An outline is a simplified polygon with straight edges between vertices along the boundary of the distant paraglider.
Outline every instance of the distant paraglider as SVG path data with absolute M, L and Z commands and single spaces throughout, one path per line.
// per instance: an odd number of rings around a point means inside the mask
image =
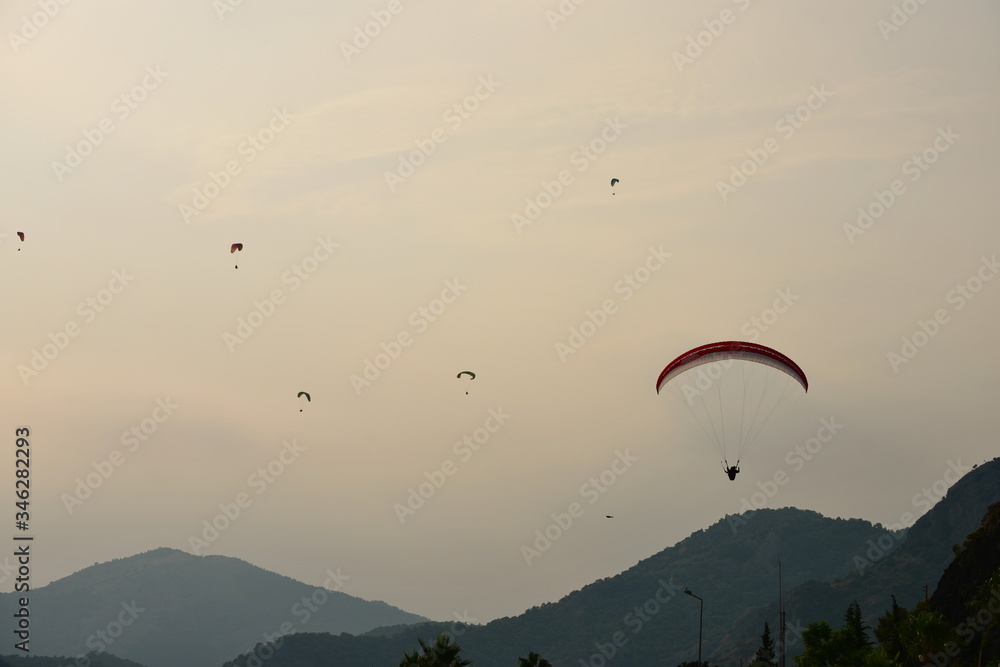
M 468 371 L 463 371 L 459 373 L 458 373 L 456 377 L 460 379 L 462 375 L 466 375 L 466 374 L 470 376 L 470 381 L 475 379 L 476 376 L 474 372 Z M 468 391 L 466 391 L 467 396 L 468 395 Z
M 17 234 L 21 242 L 24 242 L 25 236 L 23 232 L 18 231 Z M 20 251 L 20 248 L 18 248 L 18 251 Z
M 309 393 L 305 392 L 300 392 L 297 394 L 297 398 L 300 398 L 304 396 L 306 398 L 307 402 L 311 402 L 311 397 Z M 300 409 L 300 413 L 304 410 Z
M 231 254 L 236 252 L 238 251 L 242 251 L 243 247 L 243 243 L 233 243 L 231 247 Z M 238 269 L 238 264 L 234 267 Z
M 619 182 L 619 178 L 612 178 L 610 182 L 612 189 Z M 612 194 L 614 195 L 615 193 L 613 190 Z

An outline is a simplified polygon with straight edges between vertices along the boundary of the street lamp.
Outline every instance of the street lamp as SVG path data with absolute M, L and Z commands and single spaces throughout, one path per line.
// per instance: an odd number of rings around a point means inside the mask
M 685 588 L 683 592 L 686 594 L 699 600 L 700 604 L 699 609 L 699 635 L 698 658 L 698 666 L 702 667 L 702 629 L 703 607 L 703 599 L 696 595 L 689 589 Z

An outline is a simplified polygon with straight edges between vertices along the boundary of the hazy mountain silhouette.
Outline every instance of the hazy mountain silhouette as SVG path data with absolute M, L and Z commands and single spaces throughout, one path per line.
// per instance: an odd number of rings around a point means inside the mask
M 813 581 L 794 588 L 786 587 L 785 608 L 789 628 L 802 628 L 810 622 L 826 620 L 835 628 L 842 626 L 844 612 L 852 600 L 858 600 L 868 625 L 874 627 L 878 617 L 891 607 L 891 598 L 894 594 L 900 606 L 909 608 L 924 598 L 926 585 L 928 593 L 934 591 L 945 569 L 954 559 L 953 545 L 962 545 L 968 535 L 978 528 L 990 505 L 1000 500 L 1000 457 L 979 466 L 959 479 L 946 491 L 946 495 L 903 534 L 882 528 L 877 537 L 856 544 L 851 558 L 853 566 L 849 575 L 835 582 Z M 762 609 L 749 610 L 734 625 L 721 644 L 728 648 L 716 656 L 721 662 L 723 654 L 731 659 L 752 654 L 765 620 L 774 628 L 778 620 L 777 598 Z M 920 503 L 926 500 L 922 490 L 913 497 Z M 801 644 L 795 642 L 790 648 L 789 656 Z
M 337 591 L 327 591 L 260 568 L 239 559 L 221 556 L 195 556 L 178 550 L 163 548 L 92 566 L 30 592 L 32 654 L 76 656 L 93 651 L 103 651 L 142 663 L 147 667 L 218 667 L 221 663 L 265 640 L 265 633 L 274 637 L 285 623 L 287 632 L 361 633 L 379 626 L 419 622 L 428 620 L 381 602 L 366 601 Z M 2 593 L 0 599 L 4 615 L 10 619 L 15 609 L 17 593 Z M 303 598 L 312 598 L 312 610 L 302 602 Z
M 532 649 L 558 667 L 578 667 L 582 664 L 610 664 L 626 666 L 674 665 L 697 657 L 699 601 L 682 593 L 685 586 L 704 599 L 704 657 L 714 663 L 734 666 L 754 653 L 765 620 L 777 631 L 777 559 L 781 555 L 788 625 L 799 630 L 812 621 L 827 620 L 837 628 L 851 599 L 858 599 L 866 616 L 874 619 L 890 606 L 893 593 L 904 607 L 922 598 L 924 584 L 933 586 L 954 556 L 952 547 L 977 528 L 988 506 L 1000 500 L 1000 459 L 982 465 L 957 481 L 940 501 L 907 531 L 895 531 L 861 520 L 829 519 L 811 511 L 788 508 L 730 516 L 613 577 L 600 580 L 558 601 L 480 626 L 460 628 L 456 639 L 477 667 L 509 667 Z M 439 632 L 455 631 L 456 627 L 443 623 L 407 627 L 389 638 L 384 628 L 362 637 L 310 635 L 287 636 L 279 650 L 267 661 L 268 667 L 367 667 L 371 665 L 394 667 L 405 651 L 415 650 L 418 636 L 430 640 Z M 802 646 L 790 631 L 789 657 Z M 246 667 L 247 655 L 227 665 Z
M 857 545 L 882 533 L 879 528 L 863 520 L 830 519 L 811 511 L 790 508 L 760 511 L 750 520 L 734 527 L 726 518 L 619 574 L 593 583 L 559 601 L 532 608 L 519 616 L 499 619 L 483 626 L 469 627 L 455 637 L 476 667 L 509 667 L 533 650 L 556 666 L 588 664 L 596 654 L 612 657 L 608 664 L 643 667 L 655 664 L 674 665 L 697 657 L 699 601 L 682 593 L 685 586 L 704 599 L 704 638 L 705 656 L 717 645 L 728 628 L 745 609 L 761 606 L 777 596 L 777 556 L 781 554 L 788 586 L 812 579 L 831 580 L 845 575 L 852 568 L 851 557 Z M 288 637 L 276 655 L 268 660 L 269 667 L 304 667 L 308 665 L 395 665 L 402 656 L 402 651 L 416 649 L 418 636 L 431 640 L 437 632 L 453 630 L 450 624 L 407 627 L 402 633 L 382 641 L 393 644 L 395 663 L 385 661 L 384 651 L 359 654 L 351 644 L 353 639 L 370 646 L 375 637 L 353 638 L 311 638 Z M 324 654 L 326 661 L 315 661 Z M 246 659 L 234 664 L 247 665 Z
M 223 556 L 198 557 L 165 548 L 91 567 L 32 592 L 32 652 L 73 657 L 96 647 L 152 667 L 217 667 L 224 663 L 245 666 L 255 645 L 269 667 L 292 667 L 397 665 L 404 652 L 416 650 L 418 636 L 430 641 L 440 632 L 452 632 L 475 667 L 509 667 L 533 650 L 558 667 L 605 663 L 625 666 L 674 665 L 697 657 L 699 601 L 683 593 L 685 586 L 704 599 L 704 657 L 726 667 L 752 655 L 765 620 L 777 631 L 777 562 L 781 557 L 791 641 L 807 623 L 824 619 L 839 628 L 846 607 L 857 598 L 870 625 L 890 606 L 893 594 L 903 607 L 911 607 L 947 573 L 935 602 L 952 615 L 959 614 L 970 590 L 997 557 L 996 517 L 980 524 L 989 506 L 1000 501 L 1000 459 L 994 459 L 954 482 L 945 496 L 907 530 L 893 530 L 858 519 L 832 519 L 807 510 L 782 508 L 728 516 L 619 574 L 590 584 L 558 601 L 477 627 L 432 622 L 386 605 L 316 588 Z M 321 590 L 327 600 L 309 613 L 300 601 Z M 273 654 L 264 633 L 274 636 L 284 625 L 287 633 Z M 0 594 L 10 614 L 16 594 Z M 101 629 L 112 639 L 99 647 Z M 802 644 L 793 642 L 790 657 Z

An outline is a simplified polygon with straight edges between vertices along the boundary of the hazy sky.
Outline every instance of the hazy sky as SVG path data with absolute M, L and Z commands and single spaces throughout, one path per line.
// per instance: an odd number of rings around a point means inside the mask
M 481 621 L 514 614 L 616 573 L 757 500 L 890 524 L 926 511 L 923 488 L 944 490 L 949 471 L 996 455 L 1000 242 L 996 213 L 999 7 L 986 0 L 816 3 L 713 0 L 708 2 L 507 0 L 503 4 L 384 0 L 349 3 L 233 1 L 13 1 L 0 8 L 2 191 L 2 411 L 12 491 L 15 427 L 31 427 L 31 531 L 36 537 L 32 575 L 37 586 L 99 562 L 160 547 L 231 556 L 318 586 L 332 569 L 350 577 L 341 590 L 444 621 L 459 613 Z M 754 340 L 790 355 L 810 377 L 810 387 L 752 449 L 736 482 L 725 479 L 711 444 L 675 418 L 653 384 L 664 365 L 691 346 L 726 339 Z M 530 560 L 523 552 L 547 529 L 559 538 Z M 793 452 L 819 435 L 828 441 L 807 460 Z M 402 512 L 412 491 L 429 496 L 412 514 Z M 572 526 L 549 527 L 576 502 Z M 205 524 L 230 525 L 213 537 Z

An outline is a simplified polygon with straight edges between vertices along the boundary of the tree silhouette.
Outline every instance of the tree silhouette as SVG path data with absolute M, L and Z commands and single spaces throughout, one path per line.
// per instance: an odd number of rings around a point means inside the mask
M 853 600 L 844 614 L 845 623 L 843 628 L 838 632 L 840 659 L 844 664 L 862 664 L 866 655 L 872 652 L 872 643 L 868 635 L 868 626 L 864 623 L 860 606 L 857 600 Z
M 855 600 L 850 603 L 844 615 L 845 622 L 843 627 L 835 632 L 826 621 L 810 623 L 802 635 L 804 646 L 802 654 L 794 658 L 798 667 L 837 667 L 841 665 L 862 666 L 872 662 L 873 666 L 878 665 L 885 652 L 873 657 L 874 648 L 868 634 L 868 626 L 864 623 L 859 603 Z
M 903 629 L 911 613 L 898 605 L 895 595 L 891 595 L 892 606 L 878 621 L 874 634 L 881 647 L 889 658 L 901 664 L 909 664 L 909 653 L 904 644 L 902 637 Z
M 415 651 L 411 654 L 405 653 L 398 667 L 465 667 L 473 663 L 460 657 L 461 649 L 459 645 L 454 643 L 448 635 L 441 633 L 437 638 L 433 645 L 428 645 L 422 638 L 418 638 L 418 642 L 423 653 Z
M 552 667 L 551 663 L 547 660 L 539 656 L 539 654 L 530 651 L 527 658 L 519 658 L 518 667 Z
M 763 632 L 761 636 L 761 644 L 750 664 L 753 667 L 774 667 L 775 663 L 775 643 L 771 635 L 768 623 L 765 621 Z
M 800 667 L 833 667 L 836 663 L 836 658 L 833 638 L 834 632 L 832 626 L 825 621 L 810 622 L 802 634 L 802 638 L 804 646 L 802 654 L 794 658 L 795 663 Z
M 866 655 L 863 663 L 863 667 L 899 667 L 902 663 L 898 662 L 895 658 L 890 657 L 885 647 L 880 646 Z
M 988 619 L 983 620 L 982 610 L 992 612 L 997 593 L 1000 589 L 1000 567 L 982 585 L 976 595 L 966 603 L 966 607 L 975 618 L 978 637 L 975 639 L 976 665 L 983 664 L 985 652 L 985 658 L 995 657 L 1000 650 L 1000 614 L 990 612 Z M 989 661 L 990 666 L 1000 665 L 1000 660 L 994 660 Z
M 952 640 L 954 633 L 953 629 L 944 619 L 940 613 L 929 611 L 924 603 L 919 603 L 909 615 L 901 630 L 901 639 L 910 656 L 915 657 L 922 663 L 930 660 L 931 654 L 943 651 L 945 644 Z

